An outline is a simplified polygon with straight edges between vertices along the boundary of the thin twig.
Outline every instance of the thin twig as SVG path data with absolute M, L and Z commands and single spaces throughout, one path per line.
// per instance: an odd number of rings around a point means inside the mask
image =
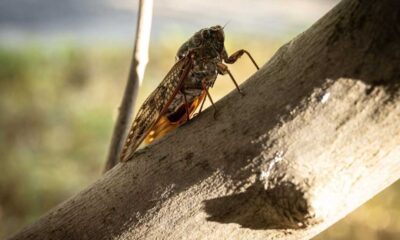
M 148 53 L 150 36 L 152 17 L 153 0 L 139 0 L 139 5 L 136 31 L 135 42 L 129 75 L 122 102 L 119 108 L 119 114 L 114 129 L 107 159 L 104 171 L 105 173 L 107 171 L 117 164 L 118 160 L 126 135 L 127 130 L 132 119 L 132 114 L 138 93 L 138 89 L 142 82 L 146 65 L 148 61 Z

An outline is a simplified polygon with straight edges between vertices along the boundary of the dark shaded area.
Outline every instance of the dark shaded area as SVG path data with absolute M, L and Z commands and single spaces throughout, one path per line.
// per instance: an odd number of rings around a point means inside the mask
M 309 215 L 308 208 L 302 192 L 298 190 L 294 184 L 289 182 L 283 182 L 271 189 L 265 190 L 262 182 L 256 182 L 253 186 L 249 187 L 245 192 L 228 196 L 207 200 L 204 202 L 205 206 L 205 211 L 210 215 L 206 220 L 224 223 L 235 223 L 239 224 L 243 227 L 257 230 L 266 229 L 297 229 L 306 226 L 306 222 Z

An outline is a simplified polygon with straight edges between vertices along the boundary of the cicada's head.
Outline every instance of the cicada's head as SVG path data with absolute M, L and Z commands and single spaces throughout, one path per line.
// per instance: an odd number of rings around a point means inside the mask
M 178 59 L 179 59 L 187 54 L 187 52 L 193 49 L 202 49 L 206 50 L 211 55 L 218 55 L 223 57 L 226 53 L 224 45 L 224 32 L 223 27 L 217 25 L 209 28 L 202 29 L 194 34 L 187 42 L 183 44 L 179 50 L 177 55 Z
M 201 35 L 204 45 L 211 47 L 216 51 L 219 53 L 222 53 L 224 49 L 224 32 L 222 27 L 218 25 L 212 27 L 203 29 L 200 31 Z

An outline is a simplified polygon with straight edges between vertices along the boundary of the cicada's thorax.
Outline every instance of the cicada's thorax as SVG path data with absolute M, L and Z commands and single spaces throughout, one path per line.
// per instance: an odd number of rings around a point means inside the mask
M 218 74 L 217 64 L 222 62 L 226 55 L 227 55 L 224 46 L 223 31 L 221 27 L 217 26 L 215 27 L 201 30 L 196 33 L 186 42 L 181 46 L 177 53 L 176 59 L 178 60 L 186 56 L 190 51 L 192 54 L 192 60 L 193 66 L 184 82 L 180 92 L 176 96 L 168 108 L 168 112 L 171 114 L 178 112 L 181 107 L 185 104 L 185 97 L 188 104 L 190 105 L 200 97 L 205 97 L 204 87 L 211 87 L 213 86 Z M 213 31 L 222 31 L 222 38 L 218 39 L 216 35 L 213 35 Z

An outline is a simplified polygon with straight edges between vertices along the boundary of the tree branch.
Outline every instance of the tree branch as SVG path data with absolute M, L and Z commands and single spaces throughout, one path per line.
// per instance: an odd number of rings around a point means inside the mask
M 148 60 L 148 54 L 151 26 L 152 16 L 153 0 L 139 0 L 139 5 L 137 23 L 136 29 L 135 42 L 129 75 L 121 105 L 119 108 L 119 114 L 114 128 L 107 159 L 104 171 L 106 172 L 117 164 L 119 160 L 119 156 L 125 140 L 129 126 L 132 120 L 132 113 L 134 109 L 135 102 L 137 98 L 139 86 L 140 86 L 143 80 L 144 73 Z
M 309 239 L 346 215 L 399 178 L 400 174 L 400 96 L 399 92 L 400 70 L 400 8 L 397 0 L 387 0 L 376 2 L 345 0 L 305 32 L 281 48 L 274 57 L 242 86 L 246 94 L 243 98 L 236 92 L 231 93 L 216 104 L 219 111 L 218 119 L 213 121 L 212 111 L 207 111 L 163 139 L 136 153 L 133 160 L 115 167 L 87 189 L 55 208 L 35 223 L 16 234 L 11 239 L 239 239 Z

